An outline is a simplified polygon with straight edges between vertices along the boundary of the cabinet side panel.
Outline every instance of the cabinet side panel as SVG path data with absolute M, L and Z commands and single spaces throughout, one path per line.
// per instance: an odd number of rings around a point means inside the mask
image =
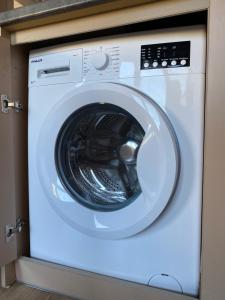
M 2 113 L 0 109 L 0 266 L 7 264 L 16 258 L 17 256 L 16 237 L 14 236 L 7 244 L 5 237 L 5 224 L 15 224 L 16 216 L 15 207 L 14 188 L 15 188 L 14 184 L 13 159 L 13 153 L 12 149 L 13 143 L 13 125 L 13 117 L 11 113 L 6 114 Z M 0 38 L 0 71 L 0 94 L 6 94 L 11 98 L 11 55 L 10 42 L 7 36 Z
M 28 188 L 27 155 L 28 157 L 27 148 L 27 126 L 28 122 L 27 117 L 28 88 L 28 57 L 29 51 L 26 46 L 16 46 L 11 48 L 12 58 L 12 96 L 15 101 L 19 101 L 23 106 L 23 110 L 19 113 L 13 111 L 11 114 L 13 114 L 13 143 L 14 173 L 14 177 L 15 187 L 14 194 L 16 205 L 16 217 L 19 217 L 26 223 L 21 233 L 17 234 L 17 250 L 18 256 L 23 255 L 29 255 L 29 227 L 28 204 Z
M 225 221 L 224 213 L 225 209 L 225 160 L 224 156 L 225 152 L 225 88 L 224 80 L 225 62 L 224 56 L 225 50 L 224 36 L 225 20 L 225 0 L 211 0 L 209 14 L 208 48 L 207 87 L 205 126 L 205 152 L 204 167 L 203 200 L 203 233 L 202 256 L 202 269 L 201 292 L 201 299 L 206 300 L 220 300 L 225 298 L 225 286 L 224 282 L 225 274 L 224 260 L 225 248 L 225 239 L 224 235 Z

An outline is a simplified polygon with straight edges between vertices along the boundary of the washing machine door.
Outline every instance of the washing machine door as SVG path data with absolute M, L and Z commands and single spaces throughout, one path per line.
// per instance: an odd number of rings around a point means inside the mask
M 178 180 L 179 170 L 179 148 L 175 132 L 165 112 L 149 97 L 133 88 L 117 83 L 92 83 L 75 89 L 60 100 L 48 115 L 42 127 L 37 148 L 37 166 L 40 180 L 47 198 L 52 207 L 64 221 L 76 229 L 91 236 L 108 239 L 124 238 L 136 234 L 151 225 L 160 215 L 172 197 Z

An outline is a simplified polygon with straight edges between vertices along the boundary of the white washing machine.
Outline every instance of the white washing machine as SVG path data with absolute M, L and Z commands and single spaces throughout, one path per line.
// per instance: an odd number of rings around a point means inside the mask
M 200 269 L 201 213 L 202 189 L 205 68 L 205 52 L 206 42 L 205 29 L 201 26 L 195 26 L 109 37 L 33 51 L 30 54 L 29 67 L 29 176 L 31 256 L 36 258 L 127 280 L 196 296 L 199 288 Z

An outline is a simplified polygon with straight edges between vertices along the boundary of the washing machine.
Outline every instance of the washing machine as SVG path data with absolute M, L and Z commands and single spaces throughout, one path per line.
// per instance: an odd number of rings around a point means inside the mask
M 198 296 L 200 276 L 202 183 L 204 114 L 205 67 L 206 35 L 204 26 L 195 26 L 142 32 L 99 38 L 31 51 L 29 59 L 29 192 L 30 214 L 30 248 L 32 257 L 92 272 L 190 295 Z

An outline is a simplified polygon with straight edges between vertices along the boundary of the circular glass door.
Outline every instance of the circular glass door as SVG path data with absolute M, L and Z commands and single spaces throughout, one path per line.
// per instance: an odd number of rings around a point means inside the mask
M 58 135 L 55 148 L 55 161 L 59 177 L 66 190 L 70 193 L 74 200 L 87 207 L 95 210 L 104 211 L 112 211 L 120 209 L 128 205 L 137 198 L 141 191 L 136 168 L 138 150 L 143 140 L 145 133 L 142 127 L 134 117 L 122 108 L 112 104 L 108 104 L 94 103 L 83 107 L 70 115 L 64 123 Z
M 46 115 L 39 133 L 39 140 L 35 147 L 37 160 L 36 167 L 46 199 L 63 221 L 81 232 L 94 237 L 106 239 L 114 239 L 127 237 L 136 234 L 151 225 L 160 215 L 171 199 L 175 191 L 179 175 L 179 147 L 173 127 L 164 111 L 149 97 L 134 88 L 117 83 L 109 83 L 86 83 L 73 89 L 55 103 Z

